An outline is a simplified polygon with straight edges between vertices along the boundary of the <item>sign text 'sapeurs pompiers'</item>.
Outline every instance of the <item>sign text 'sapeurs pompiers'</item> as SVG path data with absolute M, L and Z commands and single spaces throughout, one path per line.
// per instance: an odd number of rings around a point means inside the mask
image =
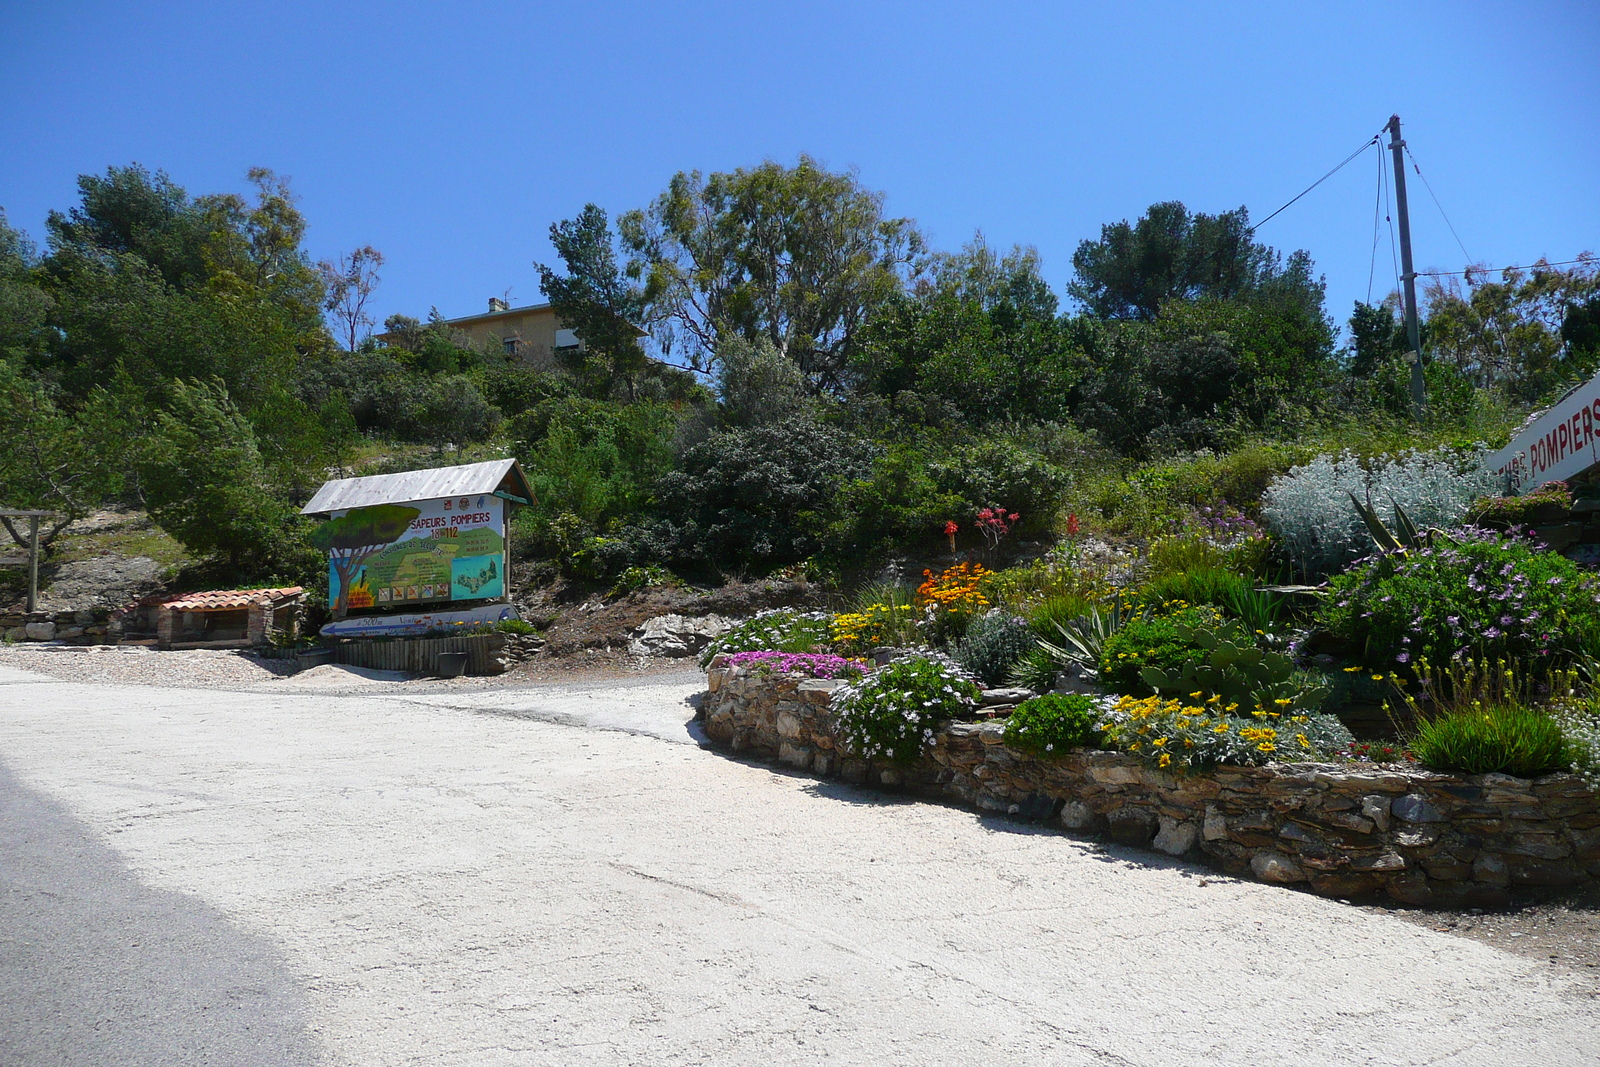
M 1512 493 L 1520 493 L 1553 480 L 1565 480 L 1600 462 L 1600 375 L 1596 375 L 1531 422 L 1503 449 L 1489 459 L 1489 465 L 1508 476 Z
M 329 554 L 329 600 L 338 613 L 450 602 L 501 599 L 505 593 L 505 501 L 493 495 L 480 494 L 399 504 L 383 504 L 332 512 L 329 520 L 313 532 L 313 542 Z

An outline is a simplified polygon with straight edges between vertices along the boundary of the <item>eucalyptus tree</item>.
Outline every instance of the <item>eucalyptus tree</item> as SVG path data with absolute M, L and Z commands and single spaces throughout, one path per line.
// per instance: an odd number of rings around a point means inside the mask
M 886 217 L 883 194 L 864 187 L 854 172 L 831 172 L 804 154 L 792 168 L 772 161 L 724 173 L 679 172 L 647 208 L 626 213 L 618 222 L 630 277 L 642 283 L 651 331 L 665 353 L 677 353 L 698 370 L 710 370 L 723 338 L 766 339 L 779 354 L 797 364 L 815 391 L 838 391 L 843 387 L 850 356 L 874 310 L 904 290 L 921 263 L 925 242 L 911 219 Z

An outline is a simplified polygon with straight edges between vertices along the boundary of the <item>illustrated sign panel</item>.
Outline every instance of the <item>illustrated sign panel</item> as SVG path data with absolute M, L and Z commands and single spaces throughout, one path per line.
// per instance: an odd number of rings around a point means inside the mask
M 345 611 L 503 598 L 505 591 L 505 501 L 488 494 L 336 511 L 312 538 L 329 553 L 329 600 L 341 614 Z
M 1488 461 L 1490 465 L 1509 477 L 1512 493 L 1519 493 L 1549 481 L 1567 479 L 1600 462 L 1600 375 L 1596 375 L 1527 426 L 1507 446 Z

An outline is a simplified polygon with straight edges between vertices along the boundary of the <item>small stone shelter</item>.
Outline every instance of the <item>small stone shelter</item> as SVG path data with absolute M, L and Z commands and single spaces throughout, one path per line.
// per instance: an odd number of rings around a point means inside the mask
M 302 586 L 186 593 L 159 602 L 156 606 L 157 644 L 167 649 L 249 647 L 267 644 L 273 632 L 292 637 L 297 631 L 304 598 Z

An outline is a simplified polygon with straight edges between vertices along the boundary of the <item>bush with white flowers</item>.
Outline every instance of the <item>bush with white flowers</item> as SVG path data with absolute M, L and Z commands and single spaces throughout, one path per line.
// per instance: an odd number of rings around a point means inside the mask
M 862 758 L 900 763 L 912 763 L 931 742 L 939 724 L 970 712 L 979 703 L 979 689 L 951 666 L 923 655 L 897 660 L 856 683 L 838 690 L 833 697 L 839 738 L 848 752 Z

